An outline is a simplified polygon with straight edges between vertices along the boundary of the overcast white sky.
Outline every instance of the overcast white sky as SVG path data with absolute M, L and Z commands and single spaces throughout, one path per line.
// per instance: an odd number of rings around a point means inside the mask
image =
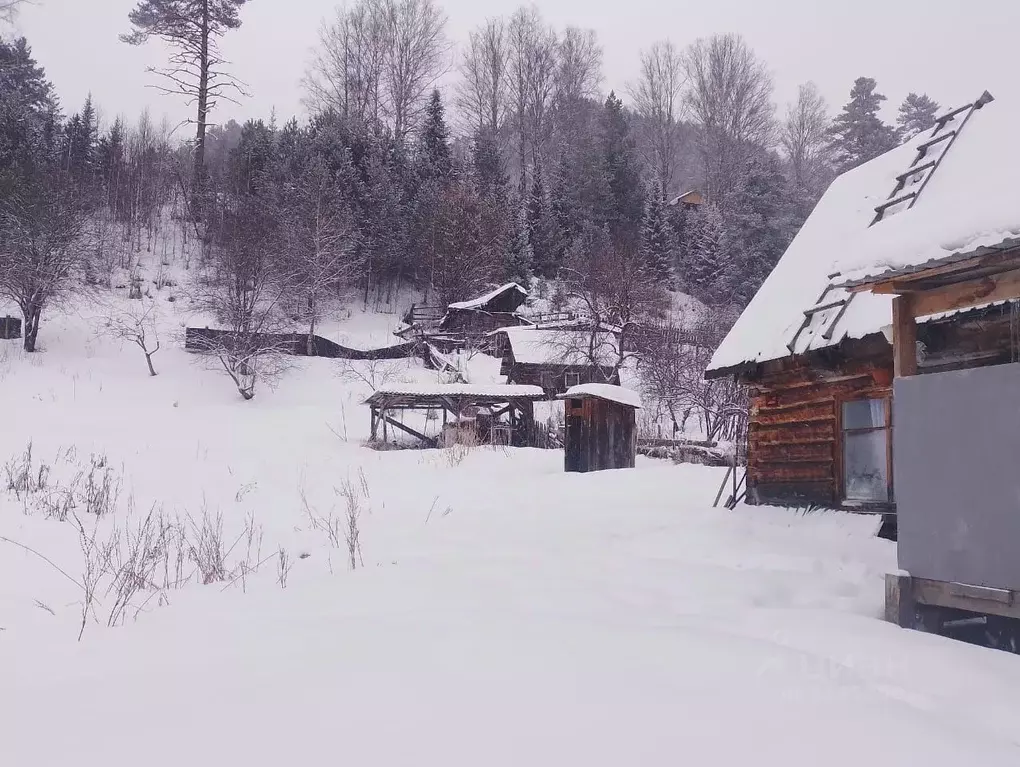
M 768 64 L 776 85 L 776 102 L 781 106 L 793 97 L 798 84 L 813 79 L 836 111 L 845 101 L 854 78 L 863 75 L 874 77 L 890 102 L 890 116 L 908 90 L 924 91 L 946 106 L 975 99 L 984 89 L 1009 88 L 1017 73 L 1016 36 L 1020 26 L 1020 0 L 687 0 L 544 0 L 537 4 L 547 21 L 559 28 L 570 24 L 595 29 L 604 48 L 605 90 L 623 91 L 636 74 L 640 49 L 666 36 L 681 46 L 703 35 L 739 32 Z M 136 0 L 40 0 L 22 12 L 16 31 L 28 37 L 37 58 L 55 84 L 67 112 L 74 111 L 90 90 L 108 119 L 119 112 L 133 118 L 143 106 L 150 105 L 154 118 L 166 114 L 176 121 L 191 113 L 181 102 L 145 87 L 154 81 L 144 68 L 160 63 L 160 47 L 152 43 L 140 49 L 118 42 L 118 34 L 129 30 L 127 15 Z M 267 116 L 274 106 L 281 119 L 301 112 L 301 80 L 322 19 L 332 15 L 336 0 L 254 0 L 242 10 L 244 26 L 227 37 L 224 48 L 235 74 L 247 82 L 253 95 L 240 108 L 225 104 L 219 119 Z M 459 42 L 485 17 L 508 14 L 521 4 L 518 0 L 444 0 L 450 38 Z

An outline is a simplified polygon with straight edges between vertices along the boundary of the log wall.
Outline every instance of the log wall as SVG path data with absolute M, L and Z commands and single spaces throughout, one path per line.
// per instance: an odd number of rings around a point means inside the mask
M 764 504 L 837 506 L 841 501 L 842 492 L 841 403 L 848 399 L 891 396 L 891 359 L 888 370 L 870 365 L 824 375 L 806 368 L 759 382 L 751 392 L 748 432 L 748 498 L 750 502 Z

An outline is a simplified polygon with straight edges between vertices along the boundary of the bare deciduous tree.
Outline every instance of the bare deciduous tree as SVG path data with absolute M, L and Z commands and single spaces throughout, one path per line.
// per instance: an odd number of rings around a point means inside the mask
M 680 52 L 669 40 L 656 42 L 650 49 L 641 52 L 641 70 L 639 80 L 629 89 L 637 110 L 644 119 L 642 144 L 645 161 L 657 176 L 667 197 L 677 191 L 675 187 L 678 158 L 682 147 L 682 121 L 685 115 L 686 107 L 683 97 L 686 80 L 684 65 Z
M 317 108 L 334 108 L 342 114 L 378 120 L 386 116 L 396 138 L 402 141 L 416 126 L 427 94 L 447 67 L 449 46 L 445 35 L 446 17 L 434 0 L 363 0 L 358 6 L 339 12 L 335 21 L 323 28 L 320 34 L 320 49 L 306 80 L 310 103 Z
M 201 350 L 216 358 L 245 400 L 252 400 L 259 382 L 273 383 L 287 368 L 293 345 L 283 333 L 286 327 L 282 316 L 283 302 L 294 283 L 290 275 L 282 272 L 277 253 L 278 237 L 272 215 L 258 202 L 242 199 L 237 209 L 226 213 L 219 235 L 221 242 L 215 249 L 209 275 L 196 298 L 198 307 L 214 316 L 225 327 L 226 332 L 213 334 L 200 340 Z
M 701 130 L 701 152 L 704 168 L 705 190 L 710 200 L 725 206 L 727 197 L 736 185 L 742 166 L 756 148 L 772 146 L 775 130 L 772 79 L 765 65 L 739 35 L 729 34 L 698 40 L 689 46 L 682 58 L 688 83 L 686 99 L 692 117 Z
M 468 43 L 462 54 L 459 69 L 462 79 L 458 87 L 456 103 L 470 129 L 493 136 L 499 136 L 507 116 L 509 83 L 508 79 L 509 53 L 506 25 L 503 19 L 488 19 L 484 24 L 469 34 Z
M 0 23 L 13 23 L 18 11 L 19 7 L 23 5 L 29 4 L 28 0 L 0 0 Z
M 662 315 L 668 303 L 668 297 L 663 288 L 643 267 L 643 261 L 635 248 L 613 243 L 606 230 L 589 225 L 571 247 L 567 255 L 567 263 L 562 272 L 567 299 L 590 321 L 581 351 L 586 351 L 590 365 L 601 367 L 608 356 L 616 358 L 613 367 L 616 371 L 635 353 L 634 334 L 640 322 Z
M 307 353 L 313 355 L 316 325 L 322 316 L 322 305 L 325 298 L 352 284 L 361 264 L 357 248 L 358 240 L 354 217 L 344 201 L 337 199 L 334 180 L 321 157 L 314 157 L 302 175 L 292 195 L 288 195 L 284 213 L 285 226 L 284 241 L 295 283 L 293 288 L 303 301 L 308 324 Z
M 640 346 L 638 367 L 645 401 L 670 417 L 674 434 L 683 432 L 693 417 L 708 440 L 738 439 L 746 423 L 747 411 L 746 391 L 731 378 L 705 380 L 704 372 L 710 362 L 715 347 L 732 323 L 733 317 L 725 312 L 715 312 L 701 320 L 693 331 L 688 325 L 691 318 L 677 317 L 644 335 Z
M 323 23 L 319 35 L 319 46 L 311 68 L 305 79 L 308 105 L 315 111 L 334 110 L 346 119 L 368 124 L 381 122 L 383 105 L 382 78 L 387 47 L 385 27 L 376 2 L 363 2 L 350 8 L 339 8 L 333 23 Z
M 75 192 L 60 173 L 41 170 L 32 182 L 0 203 L 0 292 L 18 305 L 24 317 L 24 349 L 28 352 L 35 352 L 42 312 L 46 307 L 68 295 L 75 283 L 75 277 L 83 263 L 80 239 L 86 222 L 86 209 Z
M 585 98 L 596 98 L 602 78 L 602 63 L 603 53 L 594 30 L 567 26 L 558 46 L 555 85 L 557 97 L 564 101 L 575 101 Z
M 508 39 L 510 54 L 509 82 L 517 133 L 517 149 L 522 170 L 527 164 L 540 162 L 542 151 L 549 127 L 547 115 L 555 90 L 557 39 L 555 30 L 545 25 L 537 10 L 533 7 L 519 9 L 511 18 L 508 29 Z M 522 182 L 526 179 L 522 171 Z
M 137 302 L 132 302 L 127 310 L 111 307 L 104 321 L 105 329 L 114 337 L 135 344 L 141 349 L 145 357 L 149 374 L 154 378 L 157 374 L 153 362 L 153 357 L 160 349 L 160 341 L 157 321 L 158 315 L 158 306 L 155 300 L 143 299 Z
M 793 181 L 798 187 L 819 193 L 831 174 L 829 159 L 830 122 L 826 102 L 814 84 L 809 82 L 800 86 L 796 102 L 788 106 L 786 119 L 780 130 L 780 141 L 788 160 Z

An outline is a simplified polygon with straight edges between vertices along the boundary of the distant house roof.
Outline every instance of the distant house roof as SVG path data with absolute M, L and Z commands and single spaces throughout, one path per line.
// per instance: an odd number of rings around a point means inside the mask
M 964 129 L 959 130 L 966 111 L 949 120 L 940 133 L 960 131 L 947 151 L 932 155 L 940 162 L 911 207 L 903 203 L 876 221 L 876 209 L 888 201 L 898 182 L 919 155 L 919 148 L 934 136 L 929 130 L 875 159 L 840 176 L 830 186 L 780 260 L 715 353 L 707 371 L 722 371 L 836 345 L 846 339 L 864 338 L 891 324 L 891 296 L 857 292 L 845 306 L 838 303 L 850 296 L 843 286 L 861 278 L 975 252 L 980 247 L 1006 247 L 1020 234 L 1020 147 L 1015 138 L 1020 93 L 1008 98 L 1000 98 L 973 112 Z M 813 308 L 831 303 L 833 307 L 812 313 Z
M 592 344 L 592 332 L 560 329 L 546 330 L 525 326 L 518 328 L 507 328 L 500 331 L 506 334 L 515 362 L 522 364 L 568 366 L 589 366 L 594 361 L 599 367 L 613 367 L 620 360 L 617 350 L 618 340 L 612 333 L 598 332 Z
M 637 409 L 642 407 L 640 396 L 637 392 L 620 386 L 598 383 L 590 383 L 570 387 L 565 394 L 558 395 L 557 399 L 573 399 L 594 398 L 613 402 Z
M 486 309 L 498 299 L 505 297 L 505 305 L 513 308 L 500 308 L 499 311 L 514 311 L 522 305 L 526 299 L 528 294 L 526 289 L 516 283 L 507 283 L 486 294 L 473 299 L 449 304 L 449 309 L 462 310 L 471 310 Z
M 680 204 L 693 205 L 701 205 L 704 201 L 703 195 L 698 190 L 690 190 L 679 195 L 670 201 L 670 206 L 675 206 Z

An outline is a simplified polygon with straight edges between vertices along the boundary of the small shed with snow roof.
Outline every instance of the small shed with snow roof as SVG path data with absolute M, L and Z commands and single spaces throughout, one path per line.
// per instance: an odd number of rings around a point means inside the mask
M 748 389 L 750 404 L 748 435 L 747 499 L 751 503 L 834 507 L 881 512 L 894 522 L 897 496 L 893 459 L 893 299 L 888 292 L 860 290 L 862 278 L 902 264 L 934 264 L 955 254 L 987 255 L 1017 245 L 1020 232 L 1020 189 L 1013 180 L 1020 169 L 1020 151 L 1013 137 L 1020 98 L 994 100 L 987 94 L 941 116 L 933 127 L 891 151 L 840 176 L 833 182 L 772 272 L 713 355 L 706 377 L 732 376 Z M 916 367 L 921 374 L 1008 362 L 1017 355 L 1015 310 L 991 290 L 982 300 L 915 313 Z
M 586 472 L 635 467 L 636 458 L 636 410 L 641 408 L 640 398 L 636 392 L 616 385 L 592 383 L 573 386 L 558 398 L 565 400 L 565 471 L 570 472 Z

